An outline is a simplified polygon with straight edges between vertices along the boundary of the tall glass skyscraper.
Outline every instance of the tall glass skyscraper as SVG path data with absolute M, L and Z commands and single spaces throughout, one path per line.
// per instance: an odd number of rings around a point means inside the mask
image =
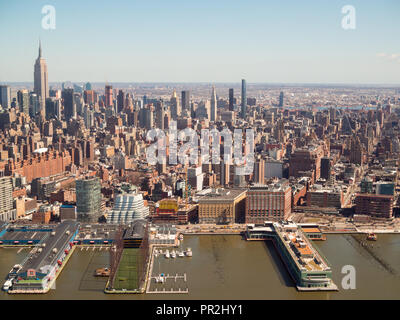
M 234 110 L 234 90 L 235 89 L 231 88 L 229 90 L 229 110 L 232 111 Z
M 279 107 L 280 107 L 282 108 L 284 104 L 284 93 L 282 92 L 280 92 L 279 101 Z
M 96 222 L 101 215 L 101 185 L 99 177 L 92 177 L 88 178 L 76 180 L 76 191 L 77 199 L 76 203 L 77 207 L 78 219 L 83 222 Z
M 242 79 L 241 98 L 241 116 L 244 120 L 246 118 L 247 108 L 247 103 L 246 86 L 246 80 L 244 79 Z
M 11 107 L 11 91 L 9 86 L 5 85 L 1 85 L 0 88 L 0 105 L 1 105 L 3 109 L 7 109 Z

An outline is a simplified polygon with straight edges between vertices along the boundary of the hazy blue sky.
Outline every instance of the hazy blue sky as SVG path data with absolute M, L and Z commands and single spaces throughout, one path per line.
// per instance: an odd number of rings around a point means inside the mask
M 0 0 L 0 81 L 33 81 L 33 66 L 38 50 L 38 38 L 42 39 L 43 54 L 48 64 L 50 81 L 168 82 L 239 82 L 241 78 L 246 78 L 248 82 L 355 83 L 400 83 L 400 0 L 291 0 L 197 0 L 140 0 L 86 1 L 68 0 L 53 1 L 29 0 Z M 341 8 L 345 5 L 353 5 L 356 9 L 356 30 L 344 30 L 341 26 L 342 15 Z M 56 30 L 42 30 L 42 7 L 49 4 L 56 8 Z

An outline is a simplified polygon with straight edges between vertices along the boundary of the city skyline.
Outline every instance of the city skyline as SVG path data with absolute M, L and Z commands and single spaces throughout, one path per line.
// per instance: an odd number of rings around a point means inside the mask
M 212 4 L 208 2 L 185 4 L 185 8 L 177 2 L 146 4 L 134 2 L 120 2 L 127 10 L 117 12 L 118 5 L 97 7 L 94 2 L 88 1 L 82 4 L 72 1 L 67 4 L 55 1 L 31 3 L 23 1 L 0 6 L 0 24 L 6 32 L 0 36 L 2 43 L 7 43 L 2 54 L 0 82 L 31 82 L 31 62 L 36 56 L 36 50 L 26 52 L 25 46 L 32 47 L 41 39 L 45 58 L 51 71 L 49 83 L 68 81 L 77 82 L 128 82 L 229 83 L 244 78 L 253 83 L 400 84 L 398 73 L 400 66 L 400 47 L 394 40 L 400 28 L 396 15 L 400 6 L 395 0 L 377 3 L 372 1 L 352 1 L 356 11 L 357 24 L 355 30 L 345 30 L 341 27 L 343 0 L 327 4 L 310 1 L 301 4 L 290 2 L 290 6 L 279 6 L 269 1 L 251 1 L 245 4 L 222 1 Z M 44 30 L 41 26 L 41 8 L 47 4 L 54 5 L 56 12 L 56 30 Z M 26 16 L 17 14 L 26 10 Z M 111 23 L 102 23 L 109 18 Z M 70 19 L 74 15 L 74 24 Z

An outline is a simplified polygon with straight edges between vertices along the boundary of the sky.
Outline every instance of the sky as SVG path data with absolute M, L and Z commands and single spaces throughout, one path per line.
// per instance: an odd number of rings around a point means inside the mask
M 107 0 L 60 0 L 0 0 L 0 82 L 33 81 L 33 66 L 38 54 L 39 37 L 42 43 L 43 56 L 48 63 L 49 82 L 73 81 L 80 82 L 238 82 L 244 77 L 249 83 L 337 83 L 360 84 L 400 84 L 400 1 L 396 0 L 216 0 Z M 355 7 L 355 29 L 342 29 L 342 8 L 345 4 Z M 42 7 L 51 4 L 55 9 L 55 29 L 43 29 Z

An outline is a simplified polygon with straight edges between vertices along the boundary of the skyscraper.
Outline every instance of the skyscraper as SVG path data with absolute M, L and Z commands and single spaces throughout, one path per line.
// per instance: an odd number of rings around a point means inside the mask
M 20 111 L 25 113 L 25 114 L 29 115 L 29 94 L 28 90 L 24 89 L 25 90 L 19 90 L 17 93 L 17 97 L 19 108 Z
M 62 96 L 64 107 L 64 116 L 66 121 L 70 121 L 68 120 L 76 117 L 76 107 L 74 99 L 74 90 L 72 89 L 66 89 L 62 91 Z
M 177 97 L 176 90 L 174 90 L 170 101 L 171 109 L 171 116 L 175 121 L 181 114 L 181 112 L 179 100 Z
M 41 42 L 39 45 L 39 55 L 35 62 L 34 69 L 34 91 L 38 96 L 41 109 L 44 109 L 46 100 L 49 96 L 48 77 L 47 65 L 45 60 L 42 56 Z
M 190 91 L 186 90 L 185 90 L 181 92 L 182 104 L 182 110 L 185 110 L 190 111 Z
M 76 187 L 77 200 L 76 202 L 77 206 L 78 220 L 85 222 L 97 222 L 101 214 L 101 185 L 99 177 L 92 177 L 90 178 L 76 180 Z
M 282 92 L 280 92 L 279 101 L 279 106 L 281 109 L 284 105 L 284 93 Z
M 11 91 L 9 86 L 5 85 L 1 85 L 0 88 L 0 105 L 1 105 L 3 109 L 7 109 L 11 107 Z
M 244 79 L 242 79 L 241 97 L 241 116 L 244 120 L 246 117 L 247 107 L 247 103 L 246 86 L 246 80 Z
M 123 91 L 124 90 L 120 90 L 118 91 L 117 100 L 117 112 L 119 113 L 124 109 L 125 103 L 125 95 Z
M 40 107 L 39 98 L 37 94 L 35 93 L 31 93 L 30 96 L 30 101 L 29 114 L 32 118 L 33 117 L 40 111 Z
M 157 101 L 155 105 L 156 115 L 156 127 L 160 129 L 164 130 L 165 126 L 164 125 L 164 121 L 165 113 L 164 108 L 163 101 Z
M 234 90 L 235 89 L 231 88 L 229 90 L 229 111 L 233 111 L 234 109 Z
M 214 121 L 214 123 L 217 119 L 217 100 L 216 95 L 215 88 L 213 85 L 212 89 L 210 105 L 211 103 L 211 110 L 210 121 Z
M 108 107 L 113 106 L 113 93 L 112 86 L 110 85 L 106 85 L 105 88 L 105 107 Z

